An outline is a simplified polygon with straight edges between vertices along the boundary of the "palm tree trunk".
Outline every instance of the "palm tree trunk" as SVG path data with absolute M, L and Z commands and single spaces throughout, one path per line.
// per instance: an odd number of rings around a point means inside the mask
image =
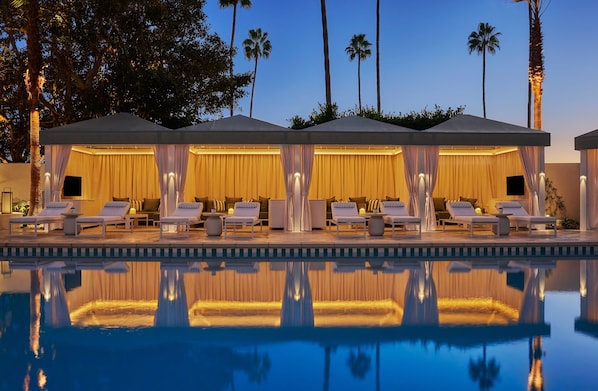
M 237 3 L 236 1 L 233 6 L 233 17 L 232 24 L 231 41 L 229 51 L 230 62 L 229 66 L 230 88 L 230 116 L 232 117 L 234 113 L 234 101 L 233 72 L 233 63 L 234 45 L 234 41 L 236 25 Z
M 360 58 L 358 55 L 358 104 L 360 114 L 362 105 L 361 104 L 361 93 L 360 74 Z
M 534 97 L 534 128 L 538 130 L 542 130 L 542 78 L 534 78 L 531 83 Z
M 528 58 L 528 75 L 531 69 L 531 61 L 532 63 L 531 55 L 532 57 L 531 51 L 531 47 L 532 25 L 532 7 L 531 2 L 527 1 L 528 5 L 528 9 L 529 29 L 530 40 L 529 44 L 530 48 Z M 528 76 L 528 85 L 527 116 L 527 127 L 531 129 L 531 110 L 532 106 L 531 104 L 532 90 L 532 86 Z
M 27 58 L 28 62 L 27 81 L 27 87 L 29 94 L 30 136 L 30 161 L 31 165 L 30 172 L 30 215 L 37 214 L 42 206 L 40 181 L 41 175 L 41 162 L 39 136 L 40 125 L 39 110 L 39 97 L 42 83 L 41 78 L 41 59 L 40 36 L 38 23 L 39 17 L 39 8 L 37 0 L 30 0 L 26 2 L 27 24 Z
M 379 115 L 381 112 L 381 103 L 380 80 L 380 51 L 379 47 L 380 31 L 380 0 L 377 0 L 376 5 L 376 73 L 377 81 L 376 79 L 377 85 L 377 111 Z
M 250 118 L 252 118 L 253 101 L 254 95 L 254 91 L 256 78 L 257 72 L 258 61 L 258 57 L 256 55 L 255 60 L 255 62 L 253 76 L 252 86 L 250 104 Z
M 321 0 L 321 7 L 322 27 L 323 35 L 324 57 L 325 79 L 326 103 L 327 107 L 328 106 L 332 105 L 331 90 L 331 82 L 330 71 L 329 56 L 328 33 L 327 27 L 326 4 L 326 0 Z
M 485 119 L 486 117 L 486 108 L 485 89 L 485 84 L 486 64 L 486 51 L 484 48 L 483 55 L 483 65 L 482 84 L 482 89 L 483 111 L 483 115 Z

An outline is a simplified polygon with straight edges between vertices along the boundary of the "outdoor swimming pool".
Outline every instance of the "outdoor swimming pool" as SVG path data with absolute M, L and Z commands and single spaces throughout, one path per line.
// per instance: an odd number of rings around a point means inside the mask
M 598 360 L 598 261 L 536 260 L 514 262 L 489 260 L 370 263 L 350 260 L 324 263 L 294 262 L 252 262 L 233 260 L 220 263 L 191 262 L 177 265 L 156 262 L 48 263 L 35 272 L 14 263 L 2 265 L 0 312 L 0 390 L 352 390 L 482 390 L 591 390 L 598 384 L 598 372 L 592 369 Z M 31 285 L 39 276 L 41 292 L 31 294 Z

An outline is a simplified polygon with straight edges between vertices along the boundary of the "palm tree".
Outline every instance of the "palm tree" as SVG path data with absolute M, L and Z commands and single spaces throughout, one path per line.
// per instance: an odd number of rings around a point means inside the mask
M 355 34 L 351 39 L 349 46 L 345 50 L 349 56 L 350 62 L 356 58 L 357 58 L 358 62 L 358 98 L 359 110 L 361 113 L 361 93 L 360 72 L 361 60 L 363 60 L 370 56 L 371 56 L 371 51 L 369 48 L 371 45 L 371 43 L 365 39 L 365 34 L 361 33 L 362 34 Z
M 381 104 L 380 81 L 380 51 L 379 47 L 380 35 L 380 0 L 377 0 L 376 3 L 376 72 L 377 94 L 377 111 L 379 115 L 381 112 Z
M 323 39 L 324 57 L 325 79 L 326 101 L 327 106 L 332 106 L 331 89 L 331 81 L 330 72 L 329 55 L 328 34 L 327 25 L 326 4 L 326 0 L 321 0 L 321 13 L 322 23 Z
M 516 2 L 522 2 L 524 1 L 528 3 L 528 8 L 530 28 L 530 46 L 528 72 L 529 81 L 534 98 L 534 129 L 542 130 L 542 85 L 544 77 L 543 39 L 543 35 L 541 29 L 541 20 L 542 8 L 546 2 L 545 0 L 513 0 Z
M 495 54 L 496 50 L 501 48 L 498 37 L 502 33 L 498 32 L 494 32 L 495 28 L 487 23 L 481 22 L 478 27 L 478 30 L 471 33 L 468 38 L 468 48 L 470 54 L 475 51 L 483 56 L 482 92 L 483 110 L 484 118 L 486 118 L 485 84 L 486 64 L 486 52 L 493 54 Z
M 271 43 L 268 39 L 268 33 L 266 32 L 262 33 L 261 27 L 256 29 L 249 30 L 249 37 L 243 41 L 245 56 L 248 60 L 254 59 L 254 66 L 250 105 L 250 118 L 252 118 L 252 113 L 254 93 L 258 62 L 259 57 L 269 58 L 270 53 L 272 48 Z
M 29 215 L 37 214 L 41 208 L 42 204 L 42 194 L 40 185 L 41 173 L 41 151 L 39 139 L 40 125 L 40 112 L 39 114 L 40 95 L 43 85 L 44 80 L 41 67 L 42 60 L 39 25 L 39 7 L 38 0 L 13 0 L 12 4 L 16 7 L 24 7 L 27 21 L 26 23 L 27 45 L 27 62 L 28 66 L 25 78 L 26 87 L 28 92 L 29 100 L 30 130 L 30 162 L 31 166 L 30 173 L 30 204 Z
M 229 51 L 230 60 L 229 71 L 230 76 L 231 88 L 230 116 L 233 116 L 234 110 L 234 100 L 232 88 L 233 78 L 233 67 L 234 45 L 234 41 L 236 24 L 236 20 L 237 6 L 239 5 L 243 8 L 250 8 L 252 4 L 251 0 L 219 0 L 219 4 L 221 8 L 224 8 L 232 6 L 233 8 L 232 30 L 231 35 L 231 39 Z

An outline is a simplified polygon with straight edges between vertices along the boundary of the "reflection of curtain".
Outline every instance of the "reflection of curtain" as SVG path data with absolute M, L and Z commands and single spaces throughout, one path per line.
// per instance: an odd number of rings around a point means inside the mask
M 434 204 L 432 198 L 437 179 L 439 155 L 439 147 L 435 146 L 425 146 L 424 151 L 425 194 L 426 194 L 424 219 L 422 221 L 422 230 L 427 231 L 432 231 L 436 229 L 436 222 Z
M 538 180 L 539 172 L 538 162 L 539 154 L 539 147 L 527 146 L 518 147 L 522 163 L 524 168 L 525 180 L 530 193 L 530 214 L 536 216 L 540 215 L 539 206 L 539 184 Z
M 284 293 L 281 312 L 281 327 L 299 327 L 303 326 L 310 327 L 314 325 L 314 320 L 313 305 L 308 273 L 308 262 L 286 262 L 286 275 Z
M 312 227 L 311 220 L 311 212 L 308 198 L 312 175 L 314 160 L 314 152 L 315 148 L 314 145 L 301 145 L 301 212 L 301 231 L 311 231 Z
M 174 200 L 169 200 L 169 174 L 171 165 L 169 163 L 175 157 L 170 155 L 172 145 L 154 145 L 154 157 L 158 170 L 160 190 L 160 213 L 161 217 L 170 216 L 171 212 L 171 207 L 174 208 Z
M 418 156 L 419 146 L 403 146 L 402 150 L 404 162 L 405 178 L 409 195 L 409 204 L 408 202 L 409 213 L 414 216 L 419 216 L 419 207 L 418 190 L 419 186 L 418 165 Z
M 294 215 L 294 190 L 295 178 L 294 173 L 295 165 L 294 167 L 295 151 L 298 146 L 292 145 L 283 145 L 280 149 L 280 157 L 283 170 L 286 196 L 286 212 L 284 218 L 284 225 L 286 230 L 293 231 L 295 226 Z
M 598 148 L 585 151 L 587 155 L 586 195 L 588 223 L 588 228 L 592 229 L 598 227 Z
M 520 311 L 519 318 L 519 323 L 544 323 L 543 279 L 544 270 L 536 268 L 530 268 L 524 290 L 523 300 Z
M 176 204 L 185 201 L 184 194 L 185 185 L 186 181 L 188 164 L 189 156 L 189 145 L 178 144 L 174 146 L 175 157 L 174 164 L 175 179 L 174 188 L 176 196 Z
M 51 145 L 45 147 L 50 149 L 50 162 L 46 162 L 46 164 L 50 164 L 51 176 L 51 191 L 52 193 L 51 198 L 53 202 L 58 202 L 61 198 L 61 191 L 64 181 L 65 174 L 72 147 L 71 145 Z
M 161 270 L 160 286 L 158 300 L 158 306 L 155 315 L 154 322 L 155 326 L 163 327 L 174 326 L 180 327 L 183 326 L 189 326 L 189 319 L 187 301 L 184 281 L 182 271 L 174 269 L 172 270 Z
M 409 278 L 405 290 L 404 312 L 402 321 L 402 325 L 438 325 L 438 310 L 436 289 L 432 274 L 432 270 L 433 262 L 422 262 L 420 269 L 411 269 L 409 272 Z
M 70 326 L 71 324 L 70 316 L 66 299 L 66 293 L 63 282 L 61 272 L 44 270 L 43 275 L 43 282 L 42 291 L 44 299 L 44 322 L 47 326 L 60 327 Z

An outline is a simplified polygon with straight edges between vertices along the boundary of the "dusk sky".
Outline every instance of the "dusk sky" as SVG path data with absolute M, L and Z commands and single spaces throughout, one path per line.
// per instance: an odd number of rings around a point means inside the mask
M 500 50 L 494 55 L 487 55 L 486 82 L 487 118 L 519 125 L 526 126 L 528 41 L 529 37 L 527 4 L 507 0 L 438 0 L 416 1 L 381 0 L 380 56 L 381 60 L 381 99 L 383 112 L 395 114 L 434 108 L 435 104 L 443 108 L 465 106 L 465 113 L 482 117 L 482 55 L 468 54 L 467 37 L 481 22 L 488 22 L 500 33 Z M 295 114 L 305 118 L 325 100 L 325 93 L 320 1 L 253 0 L 251 9 L 238 9 L 235 42 L 238 52 L 235 62 L 235 71 L 253 71 L 253 63 L 244 58 L 242 42 L 248 35 L 248 31 L 259 27 L 268 32 L 272 47 L 270 59 L 259 59 L 252 117 L 287 127 Z M 543 102 L 543 130 L 551 133 L 551 147 L 547 148 L 546 159 L 548 163 L 579 161 L 579 152 L 574 150 L 574 137 L 598 129 L 598 31 L 595 27 L 598 5 L 596 0 L 548 0 L 542 17 L 544 40 L 545 74 Z M 375 32 L 375 0 L 327 0 L 332 96 L 340 111 L 357 108 L 357 60 L 350 62 L 345 50 L 354 34 L 365 33 L 366 39 L 372 43 L 372 56 L 361 63 L 362 106 L 376 107 Z M 232 8 L 220 8 L 217 0 L 207 0 L 206 12 L 211 29 L 230 43 Z M 238 103 L 241 108 L 234 113 L 249 116 L 249 96 Z

